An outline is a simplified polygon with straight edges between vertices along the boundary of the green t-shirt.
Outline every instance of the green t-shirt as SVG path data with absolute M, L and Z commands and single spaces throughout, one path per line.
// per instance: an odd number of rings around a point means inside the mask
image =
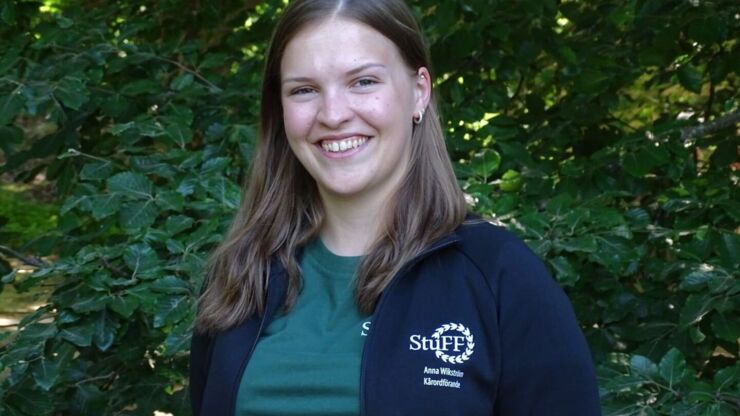
M 303 275 L 303 287 L 294 307 L 287 315 L 282 314 L 274 318 L 260 337 L 242 378 L 237 398 L 236 416 L 285 415 L 359 415 L 359 386 L 362 349 L 368 326 L 370 318 L 360 314 L 354 300 L 354 274 L 361 257 L 345 257 L 332 254 L 317 237 L 306 246 L 300 262 Z

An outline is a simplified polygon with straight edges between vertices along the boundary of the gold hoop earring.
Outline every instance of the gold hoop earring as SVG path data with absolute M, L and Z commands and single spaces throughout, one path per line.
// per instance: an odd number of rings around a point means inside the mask
M 424 110 L 420 110 L 417 118 L 417 115 L 413 115 L 415 116 L 412 118 L 414 124 L 418 125 L 422 122 L 424 114 Z

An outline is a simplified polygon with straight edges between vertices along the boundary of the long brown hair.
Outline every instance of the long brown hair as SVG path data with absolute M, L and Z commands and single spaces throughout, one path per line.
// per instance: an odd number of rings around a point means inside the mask
M 284 131 L 280 89 L 280 65 L 287 44 L 307 24 L 335 16 L 353 19 L 367 25 L 390 39 L 397 47 L 406 64 L 413 70 L 423 67 L 430 69 L 430 60 L 421 31 L 407 5 L 401 0 L 294 0 L 288 5 L 276 27 L 268 51 L 263 77 L 261 107 L 261 130 L 242 201 L 223 243 L 212 253 L 207 267 L 205 288 L 199 300 L 196 331 L 212 333 L 228 329 L 254 314 L 263 314 L 271 259 L 279 261 L 285 269 L 288 279 L 285 307 L 289 310 L 298 296 L 301 280 L 296 250 L 318 235 L 324 219 L 324 212 L 316 184 L 291 151 Z M 370 250 L 360 263 L 356 278 L 356 298 L 359 309 L 367 315 L 372 312 L 381 294 L 403 265 L 430 245 L 463 223 L 466 211 L 464 196 L 456 181 L 445 145 L 443 132 L 432 96 L 423 120 L 413 130 L 408 171 L 388 209 L 385 223 Z

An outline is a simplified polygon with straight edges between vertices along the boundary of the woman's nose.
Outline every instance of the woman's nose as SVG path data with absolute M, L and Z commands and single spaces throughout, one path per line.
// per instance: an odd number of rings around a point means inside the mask
M 327 91 L 323 94 L 321 106 L 317 116 L 318 121 L 330 128 L 335 128 L 339 127 L 345 122 L 351 119 L 354 113 L 347 98 L 342 92 L 336 91 Z

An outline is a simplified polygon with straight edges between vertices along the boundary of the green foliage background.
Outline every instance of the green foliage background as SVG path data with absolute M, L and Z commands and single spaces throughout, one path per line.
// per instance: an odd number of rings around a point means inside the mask
M 740 366 L 737 362 L 740 327 L 738 156 L 738 3 L 733 1 L 675 0 L 477 0 L 449 1 L 415 0 L 410 2 L 428 34 L 435 66 L 437 92 L 458 177 L 477 212 L 494 217 L 526 239 L 570 294 L 597 363 L 604 411 L 606 415 L 740 415 Z M 48 280 L 60 282 L 46 306 L 22 320 L 18 333 L 6 337 L 0 348 L 0 415 L 152 415 L 154 410 L 188 415 L 186 378 L 189 332 L 205 255 L 218 243 L 240 198 L 239 185 L 254 147 L 260 74 L 266 42 L 283 3 L 223 0 L 7 1 L 0 1 L 0 153 L 5 161 L 0 170 L 22 183 L 42 173 L 57 186 L 59 202 L 57 227 L 21 247 L 28 256 L 53 256 L 54 261 L 26 276 L 11 270 L 1 281 L 29 291 Z

